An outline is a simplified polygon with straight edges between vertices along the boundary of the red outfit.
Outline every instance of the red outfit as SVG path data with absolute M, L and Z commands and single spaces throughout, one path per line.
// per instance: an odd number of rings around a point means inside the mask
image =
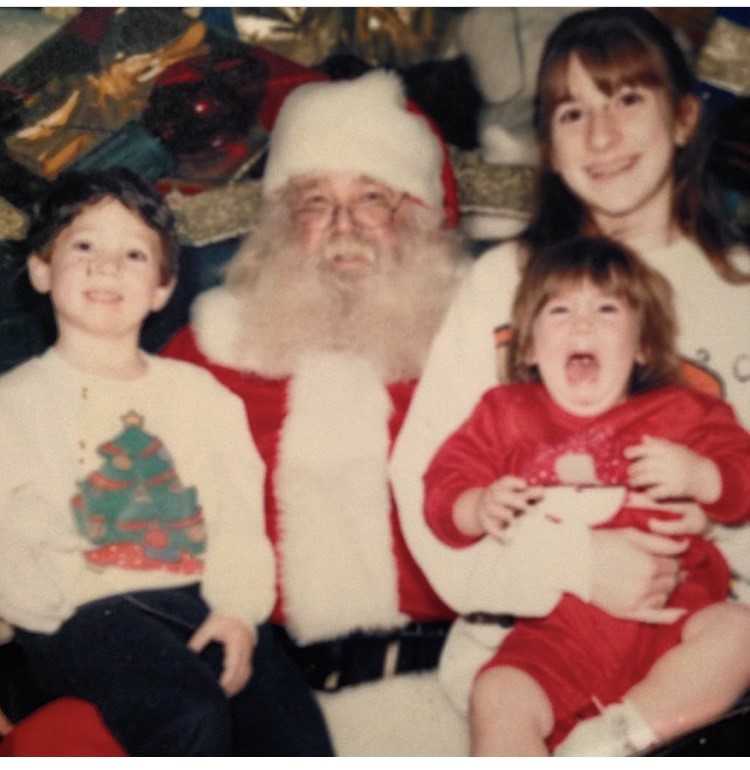
M 106 729 L 96 708 L 87 702 L 74 698 L 59 698 L 36 711 L 16 725 L 11 732 L 0 741 L 0 756 L 17 756 L 89 756 L 116 757 L 125 756 L 123 749 Z
M 458 548 L 474 542 L 456 529 L 452 514 L 455 499 L 468 488 L 483 487 L 505 475 L 519 475 L 535 486 L 560 484 L 554 465 L 565 454 L 589 454 L 601 485 L 626 485 L 628 463 L 622 450 L 641 441 L 647 435 L 677 442 L 714 461 L 722 473 L 721 499 L 703 508 L 714 521 L 737 524 L 750 518 L 750 435 L 738 425 L 730 407 L 721 401 L 684 388 L 670 387 L 635 396 L 598 417 L 578 417 L 560 410 L 541 385 L 509 385 L 488 390 L 470 418 L 442 446 L 425 475 L 427 522 L 441 539 Z M 507 665 L 526 671 L 542 686 L 551 701 L 555 715 L 555 728 L 547 742 L 552 750 L 578 721 L 597 713 L 594 698 L 604 705 L 618 700 L 647 673 L 659 656 L 680 642 L 685 616 L 675 624 L 664 626 L 617 619 L 567 593 L 551 613 L 544 618 L 519 620 L 486 668 Z M 689 614 L 727 597 L 730 573 L 722 555 L 709 541 L 695 535 L 681 561 L 687 576 L 671 596 L 668 606 L 687 608 Z M 647 519 L 671 514 L 625 506 L 599 527 L 647 527 Z
M 245 404 L 248 421 L 256 446 L 267 467 L 265 483 L 265 506 L 267 531 L 276 551 L 278 599 L 271 618 L 272 622 L 286 624 L 288 619 L 284 576 L 284 520 L 276 483 L 276 473 L 279 460 L 279 446 L 287 414 L 288 394 L 291 378 L 273 379 L 250 372 L 220 365 L 207 358 L 199 348 L 192 330 L 187 327 L 177 334 L 163 351 L 165 355 L 195 363 L 209 370 L 218 380 L 241 398 Z M 402 534 L 395 506 L 391 498 L 390 523 L 392 556 L 396 564 L 398 600 L 398 610 L 413 620 L 432 620 L 452 617 L 454 613 L 446 607 L 434 592 L 408 550 Z M 392 446 L 404 420 L 416 384 L 414 380 L 394 383 L 387 386 L 392 408 L 388 424 L 389 441 Z M 311 524 L 309 535 L 314 539 L 316 535 L 315 528 Z M 342 585 L 341 590 L 344 594 L 350 587 Z M 359 596 L 352 600 L 361 603 L 364 599 Z M 338 483 L 335 477 L 330 479 L 331 484 Z

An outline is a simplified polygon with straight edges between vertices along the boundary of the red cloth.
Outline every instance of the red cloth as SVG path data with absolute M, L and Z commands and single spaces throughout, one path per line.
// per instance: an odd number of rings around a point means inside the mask
M 39 757 L 56 756 L 86 756 L 119 757 L 126 756 L 121 746 L 110 734 L 101 719 L 98 710 L 87 702 L 74 698 L 60 698 L 44 706 L 20 722 L 0 743 L 0 756 L 14 757 L 31 756 Z
M 278 565 L 283 557 L 283 548 L 280 542 L 279 511 L 273 487 L 273 476 L 277 465 L 279 440 L 283 421 L 286 415 L 286 403 L 288 379 L 272 379 L 218 365 L 207 359 L 198 347 L 192 329 L 186 328 L 176 334 L 163 351 L 164 355 L 198 364 L 213 373 L 217 379 L 241 398 L 245 405 L 249 426 L 258 450 L 267 467 L 265 491 L 266 528 L 277 554 L 277 583 L 278 599 L 272 615 L 272 622 L 284 624 L 284 591 L 279 579 Z M 453 617 L 454 613 L 441 601 L 432 589 L 408 550 L 400 525 L 395 505 L 392 500 L 390 519 L 393 542 L 393 551 L 397 566 L 400 610 L 415 620 L 433 620 Z M 391 447 L 401 428 L 416 385 L 416 380 L 391 384 L 388 389 L 393 406 L 389 427 Z
M 587 453 L 592 457 L 599 482 L 610 485 L 626 485 L 628 461 L 622 451 L 648 435 L 680 443 L 715 461 L 722 472 L 722 498 L 705 508 L 714 519 L 727 523 L 750 519 L 750 435 L 738 425 L 730 408 L 720 400 L 687 389 L 671 387 L 637 396 L 595 418 L 579 418 L 559 409 L 540 385 L 513 385 L 489 390 L 466 423 L 441 447 L 426 474 L 426 516 L 436 534 L 457 548 L 469 541 L 452 522 L 454 500 L 466 489 L 483 486 L 506 474 L 519 475 L 535 486 L 559 484 L 554 463 L 565 453 Z M 598 713 L 594 699 L 605 705 L 617 701 L 650 670 L 656 660 L 681 641 L 682 626 L 691 614 L 728 596 L 730 574 L 725 559 L 712 543 L 701 537 L 693 536 L 681 564 L 686 576 L 670 598 L 668 605 L 690 610 L 678 622 L 665 626 L 617 619 L 567 593 L 547 617 L 519 620 L 496 654 L 482 669 L 508 665 L 526 671 L 546 691 L 555 715 L 555 728 L 546 743 L 552 751 L 578 721 Z M 647 519 L 671 515 L 652 510 L 624 507 L 600 527 L 633 527 L 647 531 Z M 544 569 L 544 554 L 538 565 Z
M 554 468 L 555 461 L 566 452 L 587 453 L 592 456 L 599 482 L 605 485 L 627 484 L 627 461 L 622 453 L 625 447 L 639 443 L 645 435 L 662 438 L 685 445 L 717 462 L 722 470 L 723 492 L 718 502 L 704 508 L 712 519 L 727 524 L 740 522 L 750 516 L 750 478 L 747 462 L 750 451 L 750 435 L 737 424 L 730 406 L 719 399 L 686 388 L 670 387 L 635 396 L 598 417 L 588 418 L 571 415 L 558 408 L 540 385 L 511 385 L 494 388 L 485 394 L 471 416 L 440 448 L 425 476 L 426 494 L 425 515 L 433 531 L 448 544 L 460 547 L 472 541 L 453 525 L 452 511 L 455 500 L 466 489 L 486 485 L 507 474 L 520 475 L 533 485 L 559 484 Z

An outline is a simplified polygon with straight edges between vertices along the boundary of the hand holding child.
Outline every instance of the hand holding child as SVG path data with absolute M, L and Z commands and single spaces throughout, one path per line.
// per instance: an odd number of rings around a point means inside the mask
M 251 662 L 256 640 L 255 631 L 244 622 L 234 617 L 211 613 L 187 643 L 189 648 L 198 655 L 212 640 L 224 645 L 224 661 L 222 673 L 219 681 L 220 685 L 228 697 L 235 695 L 241 690 L 249 680 L 252 672 Z
M 632 486 L 644 489 L 647 496 L 653 500 L 659 500 L 671 497 L 689 497 L 700 503 L 713 503 L 721 496 L 721 476 L 715 463 L 682 445 L 662 439 L 645 436 L 640 444 L 628 447 L 624 453 L 626 458 L 633 461 L 629 469 L 629 482 Z

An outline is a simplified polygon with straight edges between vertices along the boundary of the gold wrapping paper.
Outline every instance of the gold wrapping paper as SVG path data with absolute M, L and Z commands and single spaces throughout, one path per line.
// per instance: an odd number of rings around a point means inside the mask
M 697 65 L 697 73 L 701 80 L 733 93 L 738 96 L 750 96 L 750 28 L 741 26 L 719 16 L 714 22 L 710 30 L 706 41 L 700 53 Z

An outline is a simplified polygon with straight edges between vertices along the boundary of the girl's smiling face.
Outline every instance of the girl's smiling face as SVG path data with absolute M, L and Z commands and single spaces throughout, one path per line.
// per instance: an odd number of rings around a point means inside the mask
M 606 291 L 585 278 L 580 282 L 563 284 L 544 304 L 533 321 L 531 343 L 526 362 L 537 367 L 541 379 L 554 402 L 567 412 L 580 416 L 593 416 L 603 413 L 626 398 L 634 366 L 643 360 L 640 349 L 640 317 L 625 298 Z
M 609 94 L 602 91 L 576 54 L 571 54 L 566 67 L 567 95 L 555 106 L 550 119 L 550 158 L 552 167 L 587 208 L 593 220 L 604 234 L 615 236 L 622 232 L 663 230 L 669 227 L 672 217 L 675 149 L 689 138 L 697 118 L 697 110 L 692 110 L 686 101 L 682 116 L 677 115 L 664 87 L 622 83 Z

